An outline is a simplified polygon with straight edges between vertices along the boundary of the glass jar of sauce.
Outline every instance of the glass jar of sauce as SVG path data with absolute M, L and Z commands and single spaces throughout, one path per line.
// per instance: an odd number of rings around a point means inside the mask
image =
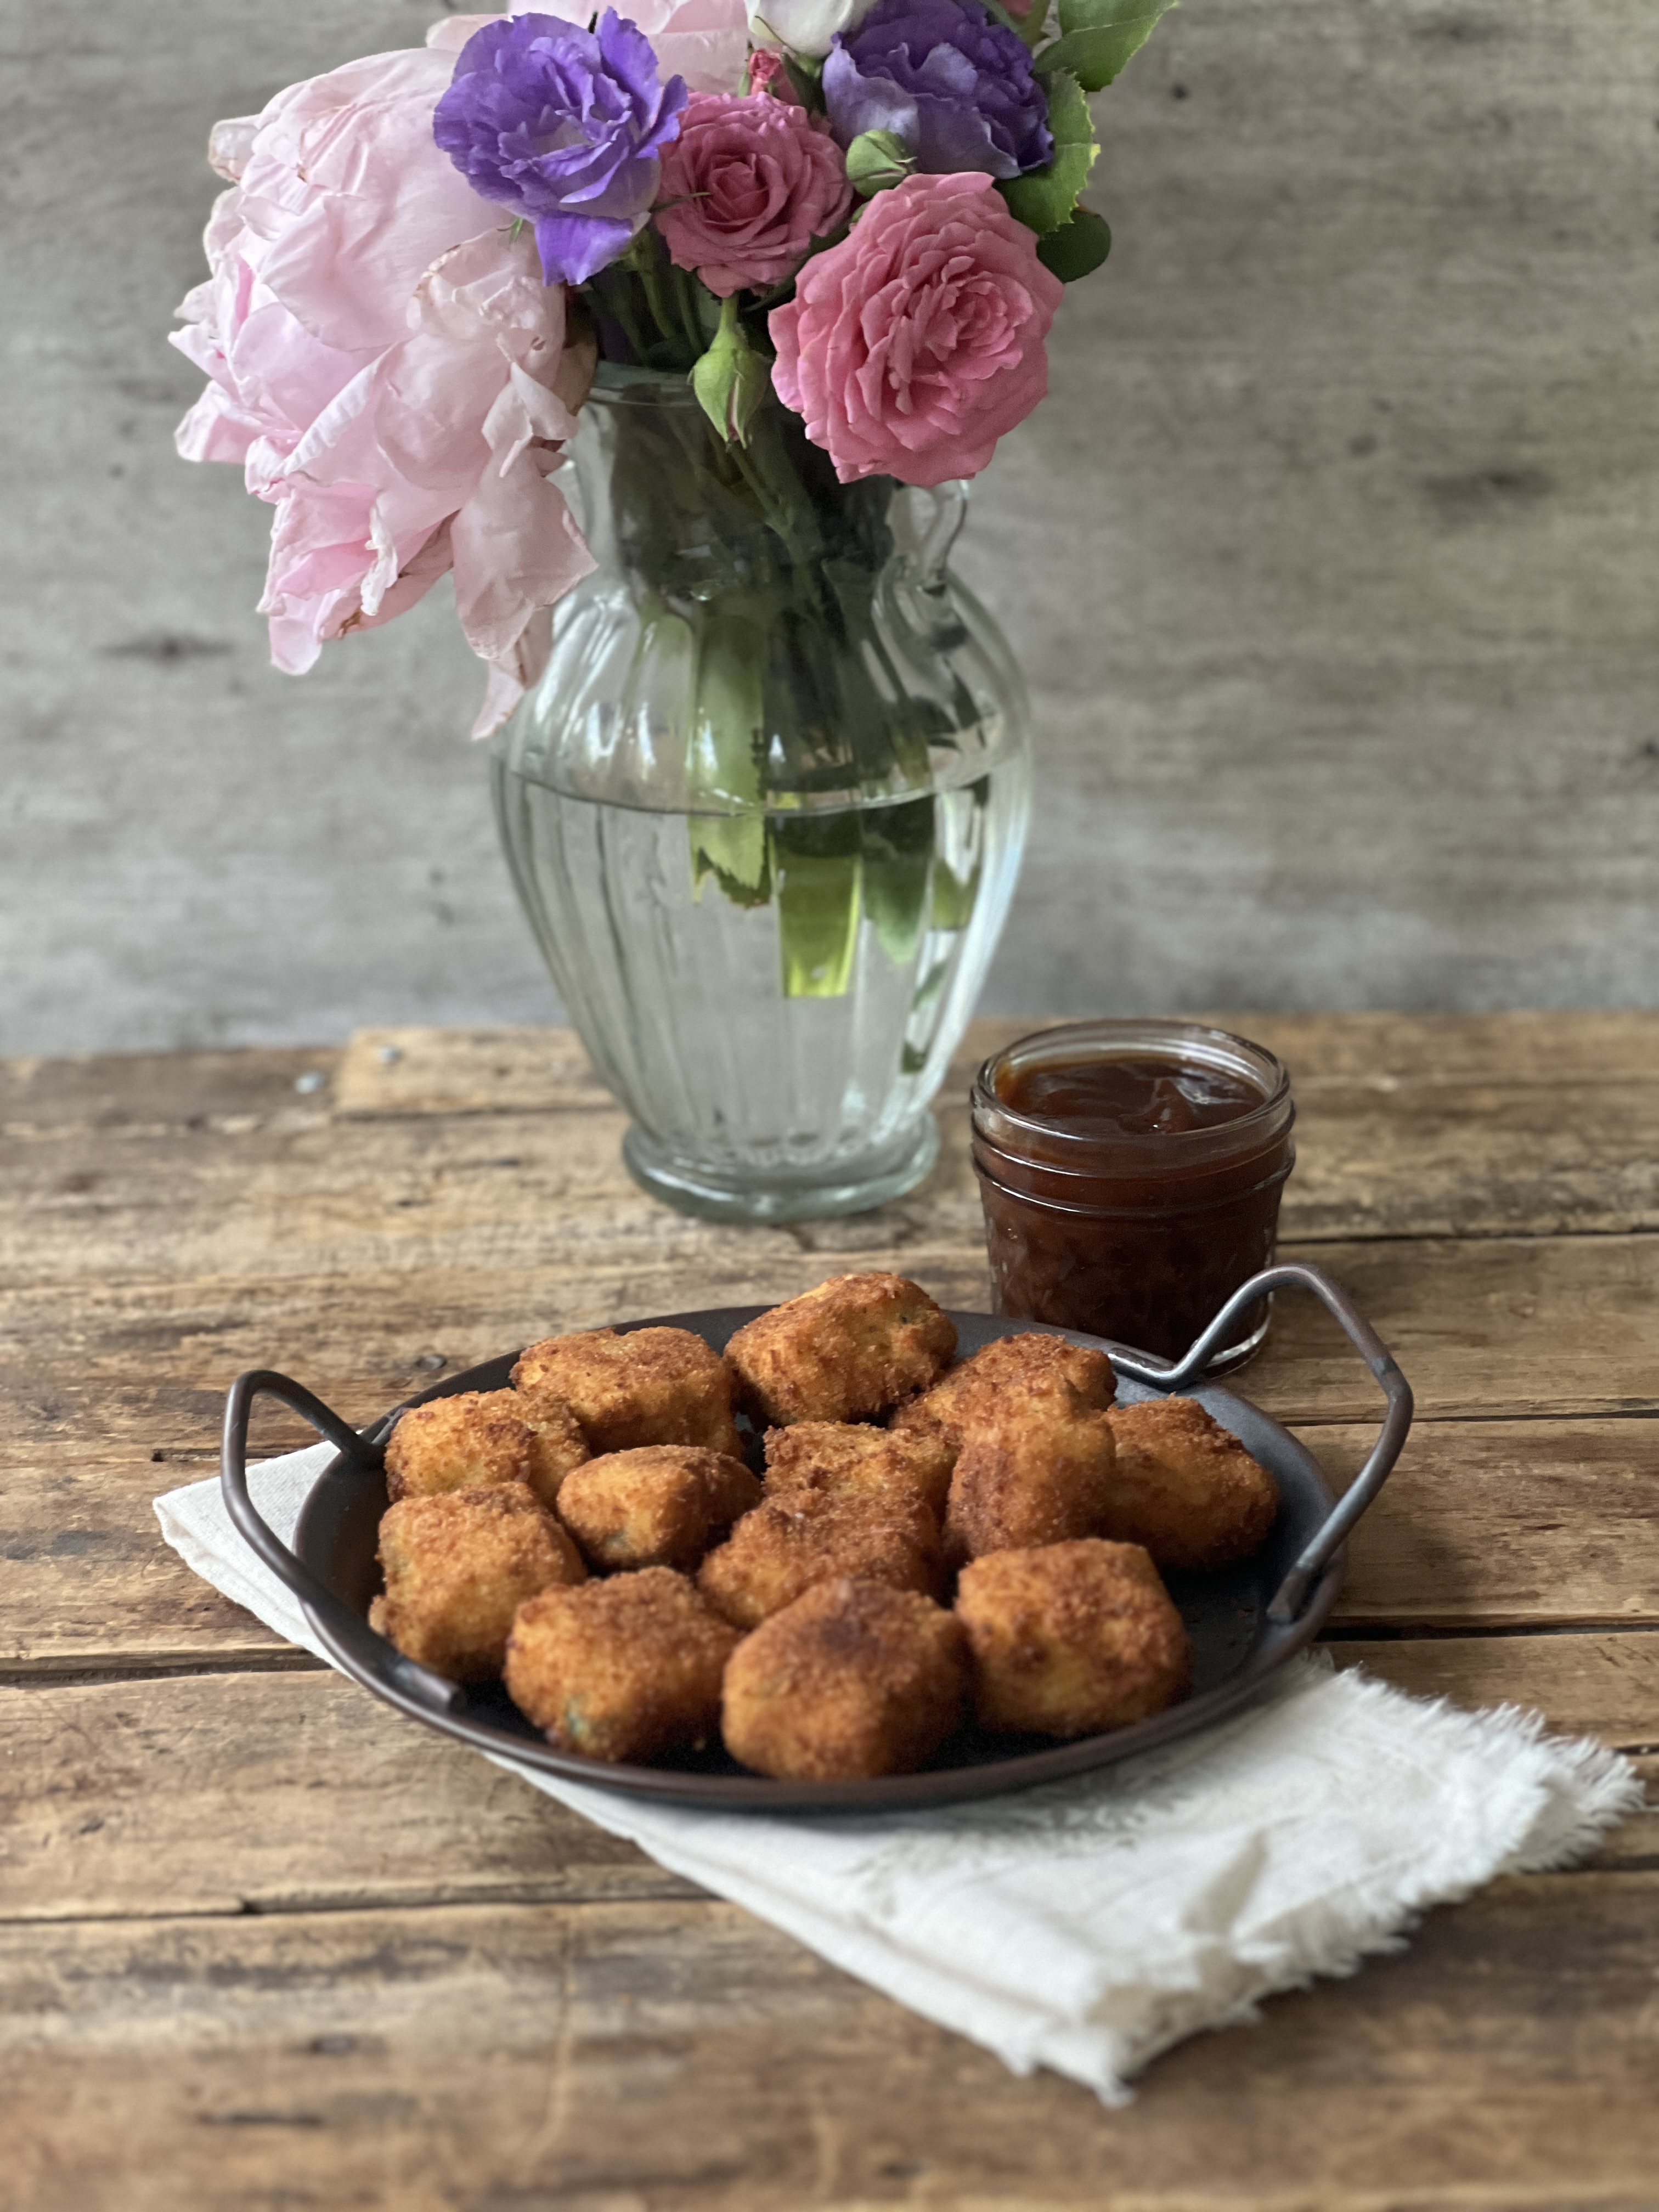
M 1294 1108 L 1287 1072 L 1271 1053 L 1242 1037 L 1199 1024 L 1104 1019 L 1050 1029 L 1020 1040 L 983 1064 L 971 1093 L 973 1158 L 981 1184 L 996 1311 L 1103 1336 L 1171 1360 L 1184 1352 L 1232 1291 L 1273 1259 L 1281 1188 L 1294 1163 Z M 1241 1364 L 1262 1342 L 1268 1322 L 1266 1300 L 1241 1321 L 1239 1339 L 1216 1354 L 1212 1373 Z

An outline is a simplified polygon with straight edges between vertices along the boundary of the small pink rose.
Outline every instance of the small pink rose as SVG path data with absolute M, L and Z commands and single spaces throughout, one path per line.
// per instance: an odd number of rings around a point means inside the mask
M 789 74 L 783 55 L 775 48 L 757 48 L 748 58 L 748 91 L 754 94 L 768 94 L 789 105 L 800 106 L 804 105 Z
M 881 472 L 922 487 L 976 474 L 987 465 L 999 440 L 1031 412 L 1047 391 L 1046 338 L 1064 288 L 1037 258 L 1034 234 L 1011 214 L 988 175 L 971 173 L 915 175 L 872 199 L 847 239 L 807 264 L 793 301 L 772 311 L 768 324 L 777 353 L 772 380 L 781 398 L 803 416 L 809 437 L 829 453 L 843 483 Z
M 786 280 L 804 260 L 814 238 L 833 233 L 844 220 L 852 201 L 842 155 L 822 122 L 801 108 L 763 94 L 738 96 L 692 94 L 682 117 L 680 137 L 663 151 L 659 204 L 653 215 L 676 265 L 695 270 L 709 290 L 722 299 L 744 288 L 763 288 Z

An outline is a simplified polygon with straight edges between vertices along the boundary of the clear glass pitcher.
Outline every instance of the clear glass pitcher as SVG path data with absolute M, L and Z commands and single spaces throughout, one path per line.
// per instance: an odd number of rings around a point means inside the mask
M 1021 677 L 1000 629 L 946 567 L 967 502 L 960 484 L 919 492 L 880 477 L 843 487 L 794 416 L 769 401 L 743 447 L 720 440 L 683 377 L 603 365 L 575 442 L 579 508 L 598 569 L 556 608 L 551 662 L 496 742 L 494 772 L 498 823 L 517 888 L 560 993 L 599 1072 L 632 1117 L 624 1156 L 637 1181 L 673 1206 L 719 1218 L 776 1220 L 860 1210 L 911 1188 L 938 1151 L 930 1103 L 974 1006 L 1012 897 L 1030 806 L 1028 714 Z

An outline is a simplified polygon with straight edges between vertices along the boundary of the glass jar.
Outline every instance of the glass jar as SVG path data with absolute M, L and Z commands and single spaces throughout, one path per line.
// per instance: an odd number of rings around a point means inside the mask
M 498 740 L 494 769 L 498 822 L 516 885 L 561 995 L 600 1074 L 631 1116 L 624 1158 L 643 1187 L 686 1211 L 725 1218 L 775 1220 L 867 1208 L 913 1186 L 932 1165 L 939 1139 L 929 1105 L 975 1003 L 1012 896 L 1029 810 L 1029 744 L 1024 689 L 1001 632 L 946 567 L 966 503 L 961 485 L 919 493 L 882 477 L 842 486 L 795 416 L 769 402 L 741 447 L 715 433 L 683 376 L 602 364 L 574 444 L 582 525 L 599 568 L 556 609 L 550 663 Z
M 983 1202 L 996 1311 L 1097 1334 L 1170 1360 L 1183 1353 L 1234 1290 L 1273 1260 L 1280 1193 L 1294 1163 L 1294 1107 L 1287 1071 L 1266 1048 L 1223 1030 L 1188 1023 L 1116 1020 L 1056 1027 L 1022 1039 L 984 1063 L 972 1091 L 972 1149 Z M 1266 1300 L 1244 1316 L 1238 1338 L 1210 1363 L 1214 1373 L 1241 1364 L 1261 1346 L 1269 1322 Z

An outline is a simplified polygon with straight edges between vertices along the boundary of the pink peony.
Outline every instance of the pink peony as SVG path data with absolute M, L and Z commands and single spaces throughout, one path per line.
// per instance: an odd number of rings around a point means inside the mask
M 777 351 L 772 381 L 783 403 L 802 415 L 809 437 L 829 453 L 843 483 L 880 472 L 922 487 L 976 474 L 988 465 L 999 439 L 1025 418 L 1047 392 L 1045 341 L 1064 288 L 1037 258 L 1034 233 L 1014 218 L 985 173 L 916 174 L 871 200 L 846 240 L 814 258 L 802 272 L 794 299 L 771 313 L 768 325 Z
M 682 116 L 679 137 L 663 150 L 659 202 L 653 216 L 676 265 L 695 270 L 709 290 L 722 299 L 744 288 L 761 288 L 781 283 L 804 261 L 814 237 L 831 234 L 845 219 L 852 198 L 842 152 L 828 134 L 828 125 L 800 107 L 762 94 L 737 96 L 693 94 Z
M 591 352 L 566 347 L 562 289 L 544 286 L 529 231 L 518 239 L 432 141 L 433 108 L 452 76 L 453 54 L 434 48 L 374 57 L 285 90 L 258 116 L 218 125 L 211 158 L 235 185 L 216 203 L 205 240 L 212 276 L 180 307 L 190 327 L 173 340 L 212 380 L 177 435 L 185 458 L 241 462 L 250 490 L 276 508 L 265 594 L 274 662 L 296 674 L 313 665 L 324 641 L 392 619 L 451 569 L 467 640 L 493 670 L 479 735 L 499 724 L 547 659 L 551 605 L 594 565 L 550 476 L 592 374 Z

